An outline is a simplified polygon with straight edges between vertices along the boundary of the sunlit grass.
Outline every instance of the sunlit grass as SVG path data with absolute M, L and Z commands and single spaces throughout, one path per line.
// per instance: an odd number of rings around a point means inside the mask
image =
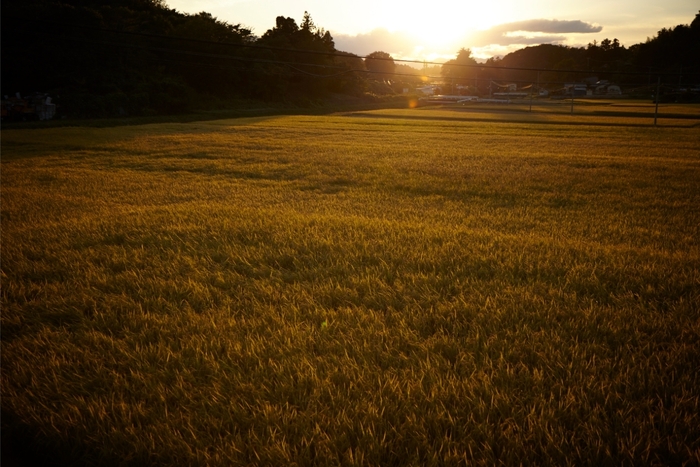
M 691 464 L 700 462 L 700 132 L 695 128 L 588 124 L 587 117 L 573 117 L 575 125 L 518 121 L 475 122 L 462 112 L 416 109 L 327 116 L 281 117 L 96 129 L 74 128 L 2 131 L 2 408 L 15 430 L 33 438 L 46 454 L 73 464 L 348 465 L 605 465 Z

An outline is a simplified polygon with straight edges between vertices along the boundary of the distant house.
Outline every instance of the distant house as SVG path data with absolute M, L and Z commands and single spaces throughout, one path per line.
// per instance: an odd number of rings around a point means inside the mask
M 19 120 L 50 120 L 56 115 L 56 104 L 52 104 L 52 98 L 45 94 L 36 93 L 30 96 L 23 97 L 18 93 L 13 97 L 4 96 L 1 104 L 2 114 L 2 119 Z
M 569 96 L 577 96 L 575 97 L 586 96 L 588 93 L 588 89 L 586 84 L 580 83 L 568 83 L 564 85 L 565 94 Z
M 612 84 L 606 80 L 597 81 L 594 93 L 597 95 L 606 95 L 610 96 L 615 95 L 621 95 L 621 89 L 618 85 Z
M 518 91 L 517 83 L 511 83 L 504 85 L 499 85 L 499 88 L 506 90 L 492 93 L 493 96 L 499 98 L 524 98 L 530 95 L 531 86 L 524 87 L 521 91 Z
M 424 94 L 425 95 L 433 96 L 435 93 L 436 86 L 422 86 L 424 87 L 420 87 L 416 88 L 416 92 L 417 91 Z

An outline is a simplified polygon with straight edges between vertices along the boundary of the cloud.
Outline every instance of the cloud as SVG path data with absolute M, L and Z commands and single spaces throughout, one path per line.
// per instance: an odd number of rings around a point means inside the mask
M 525 31 L 562 34 L 571 33 L 593 33 L 602 31 L 602 26 L 597 26 L 578 20 L 571 21 L 559 20 L 534 19 L 529 20 L 503 24 L 491 29 L 498 29 L 504 31 Z
M 332 34 L 334 39 L 336 49 L 351 52 L 363 56 L 376 51 L 383 51 L 392 54 L 404 55 L 412 53 L 418 45 L 417 41 L 408 34 L 403 32 L 391 32 L 383 28 L 379 28 L 368 33 L 355 35 L 337 34 Z
M 578 20 L 560 20 L 534 19 L 497 25 L 489 29 L 475 33 L 471 38 L 472 44 L 476 47 L 481 47 L 491 44 L 507 45 L 516 44 L 521 44 L 525 45 L 562 42 L 567 39 L 566 34 L 586 34 L 599 32 L 604 28 Z

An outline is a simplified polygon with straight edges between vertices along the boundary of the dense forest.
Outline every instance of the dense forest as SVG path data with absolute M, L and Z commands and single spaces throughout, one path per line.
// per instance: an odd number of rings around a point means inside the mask
M 168 7 L 163 0 L 7 0 L 2 5 L 2 96 L 28 95 L 37 92 L 57 98 L 63 116 L 88 117 L 177 113 L 204 108 L 224 108 L 245 100 L 308 106 L 337 95 L 358 97 L 411 91 L 420 84 L 423 71 L 398 62 L 381 50 L 364 57 L 337 50 L 331 34 L 315 24 L 307 12 L 299 24 L 293 18 L 277 17 L 275 26 L 257 38 L 246 27 L 221 21 L 206 12 L 186 15 Z M 445 81 L 468 84 L 475 93 L 490 93 L 493 81 L 529 82 L 556 88 L 565 82 L 592 75 L 636 87 L 662 79 L 666 85 L 700 84 L 700 13 L 691 24 L 661 30 L 656 37 L 628 48 L 611 39 L 579 48 L 550 45 L 529 47 L 479 65 L 464 48 L 455 59 L 437 68 Z

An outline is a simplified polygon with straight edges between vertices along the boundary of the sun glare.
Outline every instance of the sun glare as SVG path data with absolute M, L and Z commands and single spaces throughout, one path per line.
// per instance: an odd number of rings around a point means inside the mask
M 501 11 L 491 3 L 466 2 L 464 4 L 445 6 L 439 2 L 429 10 L 423 13 L 417 13 L 411 10 L 388 13 L 383 16 L 385 26 L 388 30 L 397 31 L 403 31 L 415 38 L 418 44 L 427 52 L 445 53 L 451 51 L 455 53 L 460 47 L 470 47 L 467 40 L 468 36 L 475 31 L 486 29 L 502 22 L 509 13 Z

